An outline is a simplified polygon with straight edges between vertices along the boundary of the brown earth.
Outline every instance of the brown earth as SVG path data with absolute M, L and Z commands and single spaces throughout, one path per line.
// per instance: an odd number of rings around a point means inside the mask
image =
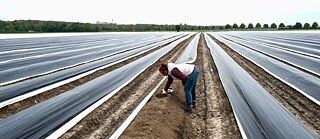
M 63 85 L 44 92 L 42 93 L 15 103 L 6 106 L 2 108 L 0 108 L 0 120 L 5 118 L 16 113 L 34 105 L 41 102 L 68 91 L 94 79 L 102 75 L 120 67 L 129 63 L 144 56 L 157 50 L 169 44 L 170 43 L 166 43 L 166 44 L 148 51 L 135 57 L 128 59 L 124 61 L 111 66 L 97 71 L 89 75 L 83 77 L 79 79 Z M 168 39 L 172 38 L 171 36 L 170 38 L 166 38 Z
M 284 106 L 294 115 L 308 128 L 315 134 L 320 138 L 320 106 L 313 102 L 297 91 L 279 80 L 274 77 L 253 63 L 236 52 L 226 45 L 210 35 L 211 38 L 225 50 L 228 54 L 258 82 L 263 87 L 275 98 Z
M 203 35 L 201 35 L 197 52 L 197 59 L 194 64 L 199 68 L 201 73 L 198 79 L 196 91 L 197 93 L 197 101 L 196 106 L 191 113 L 185 112 L 183 108 L 185 107 L 185 98 L 182 84 L 178 81 L 174 81 L 173 85 L 174 92 L 169 94 L 167 97 L 158 97 L 161 89 L 165 86 L 164 82 L 158 91 L 158 94 L 154 95 L 139 113 L 135 119 L 125 131 L 120 138 L 165 138 L 163 139 L 172 138 L 223 138 L 227 139 L 232 138 L 241 138 L 241 136 L 238 128 L 229 102 L 218 75 L 217 70 L 212 60 L 209 50 L 206 45 Z

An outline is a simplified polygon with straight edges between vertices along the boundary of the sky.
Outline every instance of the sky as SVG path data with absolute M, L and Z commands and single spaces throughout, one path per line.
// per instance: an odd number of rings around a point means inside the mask
M 136 24 L 140 23 L 153 24 L 176 24 L 201 25 L 221 25 L 237 23 L 238 24 L 243 23 L 247 24 L 251 23 L 255 24 L 259 22 L 262 24 L 267 23 L 269 24 L 274 23 L 278 24 L 281 23 L 294 25 L 296 22 L 307 23 L 320 22 L 320 0 L 232 0 L 146 0 L 1 0 L 0 16 L 0 20 L 10 21 L 15 20 L 44 20 L 59 21 L 82 22 L 88 23 L 105 22 L 111 22 L 119 24 Z

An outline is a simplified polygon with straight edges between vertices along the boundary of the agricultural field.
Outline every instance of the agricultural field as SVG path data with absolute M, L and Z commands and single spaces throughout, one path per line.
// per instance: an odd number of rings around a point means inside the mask
M 197 33 L 193 32 L 163 33 L 154 32 L 140 33 L 99 33 L 35 34 L 0 36 L 0 138 L 159 138 L 227 138 L 320 138 L 320 32 L 315 31 L 297 32 L 290 31 L 262 32 L 255 32 L 205 32 Z M 197 84 L 197 103 L 191 113 L 184 111 L 185 101 L 183 87 L 180 81 L 176 81 L 172 84 L 173 92 L 166 95 L 161 95 L 161 91 L 164 87 L 167 79 L 159 74 L 158 69 L 161 62 L 185 63 L 192 63 L 201 69 Z

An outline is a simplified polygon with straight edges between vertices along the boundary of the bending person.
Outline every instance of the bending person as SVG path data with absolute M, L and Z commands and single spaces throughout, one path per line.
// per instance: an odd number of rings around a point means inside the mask
M 168 76 L 168 80 L 166 85 L 163 91 L 167 92 L 169 87 L 170 87 L 174 79 L 179 79 L 181 80 L 184 87 L 184 89 L 186 100 L 186 106 L 185 110 L 188 112 L 190 112 L 192 111 L 192 107 L 195 106 L 196 100 L 196 85 L 197 79 L 199 75 L 199 68 L 192 64 L 182 64 L 166 63 L 162 63 L 159 68 L 159 71 L 162 75 L 167 76 Z

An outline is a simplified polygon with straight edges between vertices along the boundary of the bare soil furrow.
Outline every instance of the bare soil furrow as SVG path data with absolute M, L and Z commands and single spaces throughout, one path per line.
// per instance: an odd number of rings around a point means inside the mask
M 207 121 L 206 119 L 207 125 L 207 138 L 222 138 L 226 139 L 233 138 L 242 138 L 230 103 L 219 76 L 218 71 L 215 65 L 209 49 L 207 47 L 204 37 L 202 37 L 203 41 L 203 49 L 202 49 L 204 57 L 203 60 L 203 71 L 205 79 L 206 90 L 207 98 L 206 96 L 207 102 Z

